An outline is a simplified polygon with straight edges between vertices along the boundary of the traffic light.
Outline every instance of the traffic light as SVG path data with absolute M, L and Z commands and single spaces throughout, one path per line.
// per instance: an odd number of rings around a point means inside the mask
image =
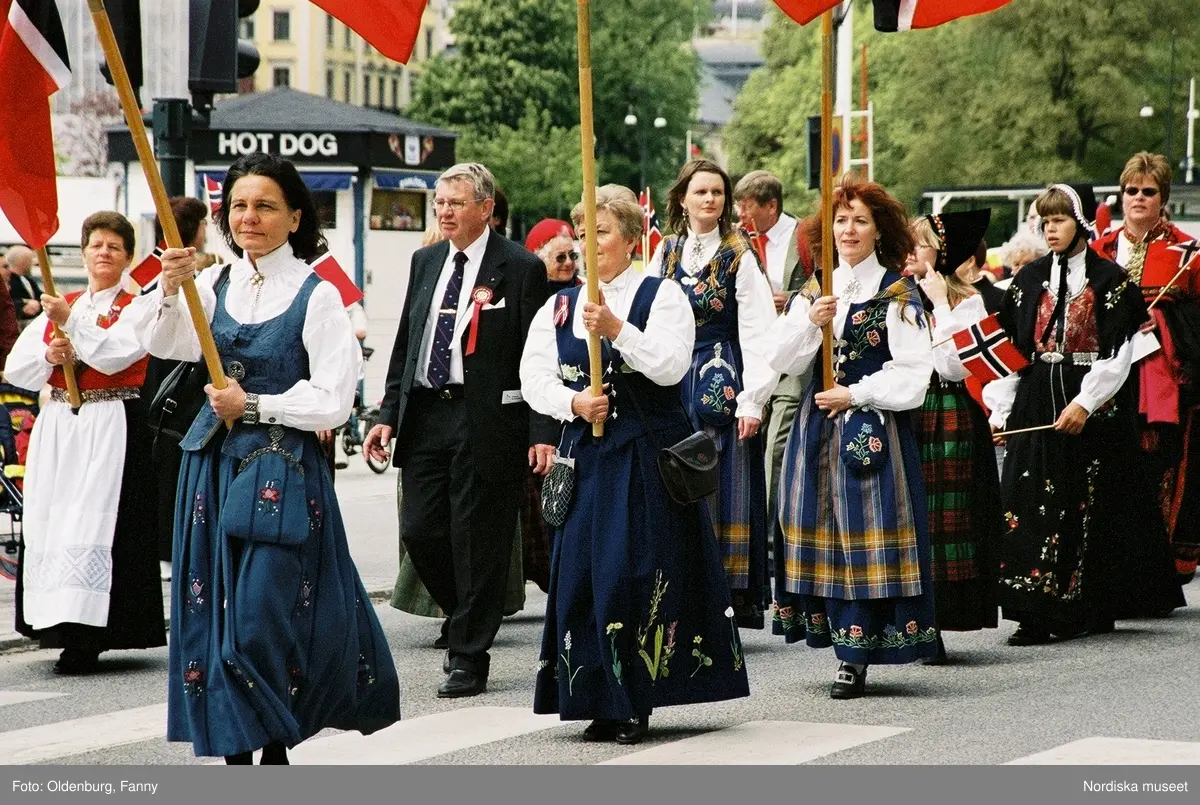
M 259 0 L 190 0 L 189 87 L 198 108 L 210 107 L 213 93 L 236 93 L 238 79 L 252 76 L 259 66 L 259 53 L 251 41 L 239 39 L 239 21 L 254 14 L 259 5 Z
M 131 85 L 136 94 L 143 84 L 144 76 L 142 50 L 140 0 L 106 0 L 105 5 Z M 112 75 L 106 61 L 101 59 L 100 70 L 108 84 L 114 84 Z

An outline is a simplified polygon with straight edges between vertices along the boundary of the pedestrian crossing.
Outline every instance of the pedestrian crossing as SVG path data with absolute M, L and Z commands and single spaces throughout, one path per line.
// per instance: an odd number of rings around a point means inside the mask
M 923 728 L 778 720 L 752 720 L 696 734 L 682 733 L 664 740 L 652 733 L 645 747 L 622 747 L 618 756 L 595 760 L 600 765 L 708 766 L 717 765 L 797 765 L 819 760 L 871 743 L 891 739 L 921 738 Z M 327 731 L 288 752 L 292 765 L 404 765 L 424 762 L 456 752 L 511 741 L 565 726 L 556 716 L 535 715 L 526 707 L 473 705 L 406 719 L 367 737 L 355 732 Z M 69 761 L 73 757 L 146 742 L 165 742 L 166 703 L 159 703 L 0 732 L 0 758 L 13 765 Z M 1005 765 L 1200 765 L 1200 742 L 1089 736 L 1008 761 Z M 0 724 L 4 723 L 4 709 L 71 695 L 60 693 L 0 690 Z M 569 740 L 576 740 L 580 725 L 571 723 Z

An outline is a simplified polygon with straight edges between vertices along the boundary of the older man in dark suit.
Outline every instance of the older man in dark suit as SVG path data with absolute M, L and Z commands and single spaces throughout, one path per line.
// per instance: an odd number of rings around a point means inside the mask
M 470 163 L 453 166 L 438 179 L 434 203 L 439 226 L 448 239 L 413 253 L 408 291 L 391 359 L 379 422 L 367 436 L 364 449 L 382 459 L 394 435 L 394 465 L 401 468 L 404 500 L 399 531 L 416 570 L 436 602 L 449 617 L 449 675 L 438 691 L 438 697 L 474 696 L 486 690 L 490 648 L 502 618 L 508 567 L 526 467 L 549 471 L 557 429 L 551 421 L 532 414 L 522 399 L 518 371 L 525 338 L 533 317 L 549 296 L 545 269 L 538 257 L 488 229 L 494 206 L 495 182 L 483 165 Z

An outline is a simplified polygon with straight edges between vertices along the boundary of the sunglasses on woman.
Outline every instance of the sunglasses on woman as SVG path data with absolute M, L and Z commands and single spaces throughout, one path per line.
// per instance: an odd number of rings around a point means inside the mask
M 1147 198 L 1154 198 L 1158 193 L 1158 189 L 1153 187 L 1143 187 L 1141 188 L 1129 186 L 1124 189 L 1125 196 L 1136 197 L 1139 193 Z
M 560 253 L 555 256 L 555 263 L 562 265 L 568 258 L 572 261 L 577 261 L 579 256 L 579 252 L 572 251 L 568 253 Z

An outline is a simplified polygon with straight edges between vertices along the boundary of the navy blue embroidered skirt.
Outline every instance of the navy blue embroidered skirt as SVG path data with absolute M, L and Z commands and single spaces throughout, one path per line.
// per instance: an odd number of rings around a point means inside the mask
M 303 460 L 309 505 L 310 536 L 298 547 L 250 541 L 227 536 L 220 527 L 220 512 L 234 474 L 234 459 L 219 452 L 225 435 L 221 432 L 202 451 L 185 453 L 178 486 L 175 521 L 169 655 L 168 741 L 191 741 L 197 756 L 227 756 L 259 748 L 272 741 L 291 747 L 327 727 L 371 733 L 400 719 L 398 677 L 380 625 L 352 561 L 330 474 L 312 434 L 307 434 Z
M 622 719 L 649 714 L 654 707 L 726 700 L 749 695 L 744 658 L 724 571 L 712 532 L 697 506 L 679 506 L 669 499 L 656 467 L 656 450 L 646 435 L 618 444 L 616 423 L 599 443 L 587 432 L 574 452 L 577 471 L 574 499 L 567 521 L 555 533 L 543 642 L 537 674 L 534 707 L 536 713 L 558 713 L 563 720 Z M 662 431 L 656 436 L 663 444 L 672 444 L 688 434 L 682 421 L 680 427 Z

